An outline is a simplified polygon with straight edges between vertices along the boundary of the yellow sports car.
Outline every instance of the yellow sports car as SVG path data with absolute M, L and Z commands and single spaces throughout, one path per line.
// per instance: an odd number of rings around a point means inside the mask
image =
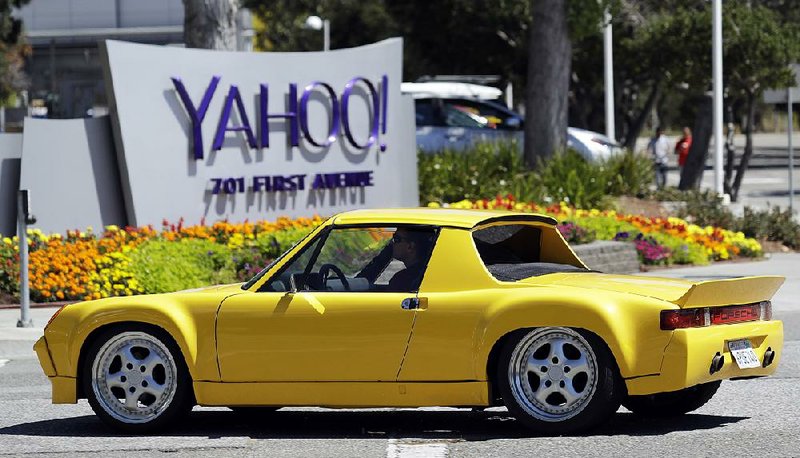
M 623 405 L 639 415 L 676 415 L 696 409 L 712 398 L 722 380 L 772 375 L 782 354 L 783 323 L 772 319 L 770 299 L 785 279 L 768 276 L 701 282 L 605 274 L 589 270 L 564 241 L 551 217 L 536 214 L 442 209 L 355 210 L 331 217 L 248 282 L 166 294 L 103 299 L 65 306 L 55 315 L 34 347 L 43 369 L 52 382 L 53 403 L 74 403 L 86 397 L 97 415 L 113 427 L 134 433 L 168 426 L 195 405 L 274 409 L 286 406 L 365 407 L 472 406 L 477 408 L 504 405 L 522 422 L 541 433 L 558 434 L 585 430 L 602 422 Z

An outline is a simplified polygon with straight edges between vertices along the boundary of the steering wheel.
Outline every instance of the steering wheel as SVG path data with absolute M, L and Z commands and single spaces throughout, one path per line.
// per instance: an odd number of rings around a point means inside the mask
M 333 264 L 328 263 L 321 266 L 319 270 L 319 274 L 323 282 L 323 286 L 327 289 L 327 282 L 329 270 L 330 271 L 334 272 L 337 277 L 341 282 L 346 291 L 350 291 L 350 287 L 345 275 L 340 268 Z

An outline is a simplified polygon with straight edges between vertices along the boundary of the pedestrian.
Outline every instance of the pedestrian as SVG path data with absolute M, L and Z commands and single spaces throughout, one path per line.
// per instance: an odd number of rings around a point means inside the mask
M 655 178 L 657 189 L 663 189 L 666 184 L 668 157 L 668 150 L 669 146 L 667 140 L 663 134 L 663 130 L 660 126 L 656 128 L 654 137 L 650 141 L 648 145 L 648 150 L 652 157 L 654 166 Z
M 675 154 L 678 155 L 678 163 L 681 173 L 686 162 L 687 158 L 692 142 L 692 136 L 691 131 L 689 127 L 683 127 L 683 135 L 677 142 L 675 148 Z

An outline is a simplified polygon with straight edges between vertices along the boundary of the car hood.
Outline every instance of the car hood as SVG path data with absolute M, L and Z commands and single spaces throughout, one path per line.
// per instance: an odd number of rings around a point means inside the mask
M 243 283 L 236 283 L 230 284 L 216 285 L 204 287 L 190 289 L 178 291 L 174 294 L 193 293 L 236 293 L 243 292 L 242 287 L 241 289 Z
M 616 275 L 597 273 L 557 273 L 536 277 L 532 277 L 520 281 L 529 284 L 563 286 L 631 294 L 663 300 L 682 307 L 696 307 L 754 303 L 761 301 L 770 300 L 785 279 L 779 276 L 769 276 L 747 277 L 693 282 L 679 279 L 625 275 Z

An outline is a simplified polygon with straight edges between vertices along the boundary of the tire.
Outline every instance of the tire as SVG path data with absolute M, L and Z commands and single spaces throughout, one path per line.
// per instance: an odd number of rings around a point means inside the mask
M 89 345 L 83 365 L 81 381 L 84 392 L 94 412 L 107 424 L 117 430 L 129 433 L 141 433 L 164 429 L 171 426 L 191 409 L 194 403 L 192 381 L 180 351 L 170 336 L 161 329 L 144 325 L 120 325 L 105 330 Z
M 627 396 L 622 405 L 637 415 L 653 417 L 665 417 L 682 415 L 695 410 L 703 406 L 714 396 L 721 384 L 721 381 L 715 381 L 683 389 L 678 391 L 636 396 Z
M 498 366 L 497 380 L 502 398 L 509 411 L 520 421 L 535 432 L 551 435 L 569 434 L 588 430 L 609 418 L 619 408 L 625 389 L 614 358 L 603 341 L 590 333 L 570 328 L 549 327 L 519 331 L 507 341 L 501 353 Z

